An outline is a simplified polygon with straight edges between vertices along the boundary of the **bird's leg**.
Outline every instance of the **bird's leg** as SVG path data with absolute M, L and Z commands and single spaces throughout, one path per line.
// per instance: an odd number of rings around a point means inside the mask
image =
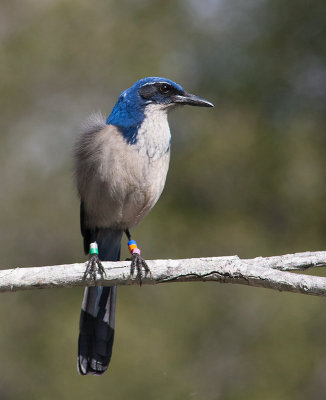
M 137 245 L 136 241 L 132 240 L 131 235 L 129 229 L 126 229 L 125 232 L 128 238 L 128 245 L 129 251 L 131 255 L 130 261 L 131 259 L 130 274 L 132 278 L 134 275 L 135 270 L 137 270 L 136 280 L 137 279 L 138 279 L 141 286 L 143 275 L 142 269 L 146 270 L 145 271 L 145 278 L 149 272 L 150 275 L 152 273 L 151 272 L 146 262 L 141 256 L 141 252 Z
M 98 271 L 102 278 L 104 274 L 105 276 L 105 271 L 103 266 L 99 258 L 97 242 L 95 241 L 91 243 L 90 242 L 89 258 L 83 278 L 85 279 L 89 276 L 93 281 L 96 281 Z

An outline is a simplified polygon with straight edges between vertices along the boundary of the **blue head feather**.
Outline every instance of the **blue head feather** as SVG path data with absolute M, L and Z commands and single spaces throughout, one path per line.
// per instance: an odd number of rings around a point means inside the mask
M 127 89 L 120 94 L 119 98 L 107 120 L 106 123 L 114 125 L 119 128 L 128 144 L 133 144 L 137 143 L 137 133 L 145 117 L 145 109 L 148 104 L 158 103 L 159 104 L 163 104 L 169 100 L 158 94 L 153 96 L 149 99 L 144 98 L 139 94 L 139 90 L 144 86 L 159 82 L 164 82 L 174 87 L 177 91 L 181 92 L 185 91 L 182 87 L 169 79 L 158 77 L 148 77 L 138 81 L 131 87 Z

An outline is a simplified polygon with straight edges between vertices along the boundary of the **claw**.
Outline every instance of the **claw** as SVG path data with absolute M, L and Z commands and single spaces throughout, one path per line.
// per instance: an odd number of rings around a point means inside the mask
M 131 259 L 130 274 L 132 278 L 134 276 L 135 268 L 137 271 L 136 279 L 138 279 L 140 285 L 142 284 L 143 272 L 143 268 L 145 271 L 145 276 L 146 278 L 148 273 L 151 274 L 151 272 L 145 260 L 137 253 L 135 253 L 131 255 Z
M 85 281 L 89 275 L 90 280 L 96 281 L 98 272 L 101 276 L 102 279 L 105 274 L 105 271 L 103 266 L 97 254 L 92 254 L 89 256 L 89 260 L 87 264 L 86 269 L 83 276 L 83 278 Z

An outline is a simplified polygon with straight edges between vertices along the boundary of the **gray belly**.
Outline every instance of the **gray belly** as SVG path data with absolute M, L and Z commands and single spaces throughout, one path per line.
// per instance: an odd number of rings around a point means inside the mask
M 111 157 L 110 162 L 107 166 L 103 164 L 101 173 L 94 176 L 87 189 L 88 193 L 84 201 L 86 212 L 86 225 L 91 228 L 104 228 L 123 229 L 130 228 L 138 224 L 148 213 L 153 207 L 157 201 L 164 187 L 169 163 L 169 153 L 164 154 L 160 159 L 153 160 L 132 150 L 130 154 L 128 154 Z

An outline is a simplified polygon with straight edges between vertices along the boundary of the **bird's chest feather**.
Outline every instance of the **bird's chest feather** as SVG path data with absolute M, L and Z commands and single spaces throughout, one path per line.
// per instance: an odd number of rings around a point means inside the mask
M 133 145 L 139 153 L 140 155 L 145 156 L 152 160 L 157 160 L 165 156 L 166 153 L 170 151 L 171 136 L 166 113 L 163 112 L 152 107 L 148 107 L 145 112 L 145 117 L 138 130 L 136 143 Z
M 119 132 L 114 132 L 102 146 L 102 161 L 100 167 L 100 174 L 102 193 L 102 199 L 98 206 L 101 210 L 101 218 L 104 225 L 113 224 L 112 217 L 114 216 L 116 226 L 130 227 L 139 223 L 144 216 L 149 212 L 159 198 L 164 186 L 169 165 L 170 147 L 170 131 L 167 121 L 159 120 L 155 124 L 145 119 L 139 130 L 135 144 L 128 144 Z

